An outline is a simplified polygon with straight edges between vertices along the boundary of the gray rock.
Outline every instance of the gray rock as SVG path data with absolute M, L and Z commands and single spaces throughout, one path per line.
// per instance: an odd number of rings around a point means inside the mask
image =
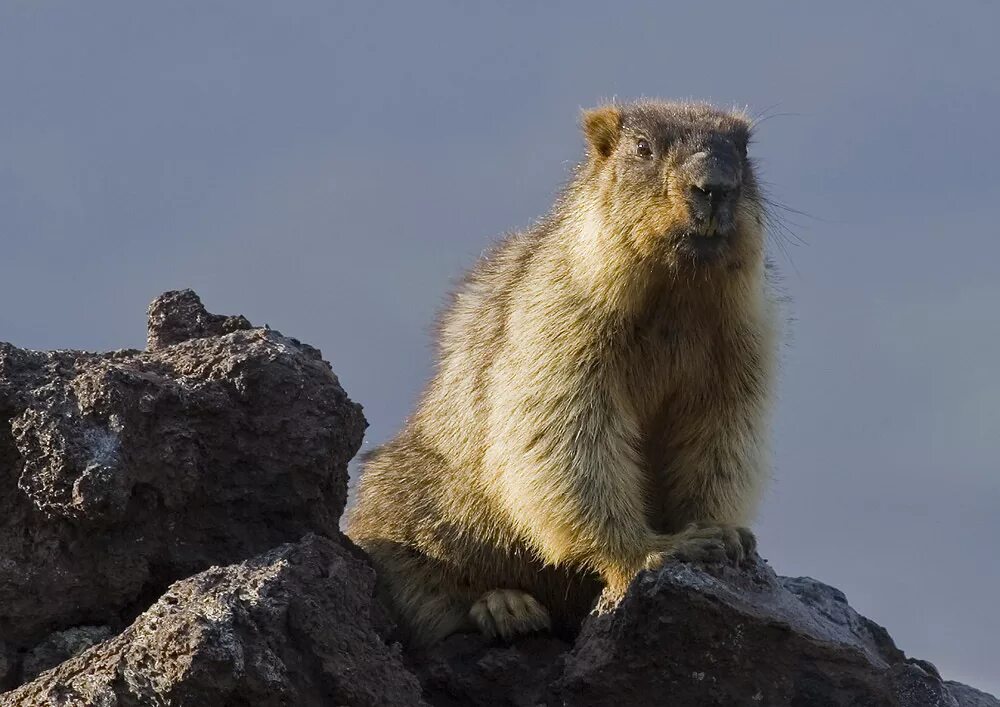
M 946 685 L 950 693 L 957 701 L 960 707 L 1000 707 L 1000 700 L 984 692 L 964 684 L 952 681 L 946 681 Z
M 30 681 L 44 671 L 56 666 L 68 659 L 81 653 L 88 648 L 115 635 L 110 626 L 81 626 L 55 632 L 31 649 L 24 657 L 21 670 L 23 681 Z
M 313 531 L 335 537 L 346 496 L 347 463 L 359 447 L 366 424 L 359 406 L 350 401 L 319 351 L 270 329 L 251 328 L 244 318 L 209 315 L 192 292 L 166 293 L 150 306 L 149 338 L 155 350 L 97 354 L 74 351 L 35 352 L 0 343 L 0 639 L 22 652 L 55 631 L 78 625 L 111 625 L 120 629 L 157 598 L 170 583 L 214 565 L 242 560 Z
M 4 690 L 5 686 L 9 684 L 11 675 L 13 671 L 13 663 L 8 649 L 4 642 L 0 640 L 0 691 Z
M 669 694 L 672 705 L 769 705 L 946 707 L 959 704 L 929 662 L 907 660 L 882 627 L 857 614 L 840 591 L 809 578 L 780 578 L 758 557 L 741 571 L 727 566 L 702 568 L 672 563 L 658 573 L 642 573 L 615 611 L 588 619 L 549 696 L 553 704 L 593 705 L 624 704 L 655 704 Z
M 425 699 L 433 705 L 444 707 L 492 707 L 496 705 L 509 705 L 513 707 L 531 707 L 563 704 L 544 697 L 549 684 L 559 677 L 570 645 L 556 637 L 545 635 L 522 638 L 510 645 L 497 645 L 478 635 L 469 634 L 450 637 L 441 644 L 418 654 L 411 653 L 406 658 L 423 685 Z M 615 707 L 625 707 L 628 703 L 614 702 Z
M 38 707 L 57 704 L 75 707 L 84 705 L 217 707 L 221 705 L 293 706 L 354 705 L 361 707 L 416 707 L 423 704 L 417 679 L 404 668 L 398 649 L 387 646 L 381 637 L 392 628 L 373 598 L 374 573 L 359 551 L 319 536 L 308 536 L 299 543 L 283 545 L 249 561 L 227 567 L 215 567 L 174 585 L 126 630 L 0 698 L 1 707 Z
M 587 618 L 575 639 L 538 636 L 501 646 L 474 635 L 455 636 L 424 653 L 404 656 L 385 640 L 393 627 L 373 598 L 374 574 L 363 554 L 338 532 L 345 499 L 347 463 L 359 447 L 366 422 L 316 349 L 269 329 L 253 328 L 245 318 L 208 314 L 193 291 L 168 292 L 150 305 L 148 350 L 95 354 L 75 351 L 33 352 L 0 343 L 0 692 L 0 706 L 98 705 L 103 707 L 269 705 L 610 706 L 633 704 L 900 707 L 1000 707 L 988 694 L 942 679 L 932 664 L 904 656 L 884 629 L 854 611 L 841 591 L 808 578 L 780 578 L 756 556 L 742 568 L 675 564 L 640 575 L 614 610 Z
M 243 316 L 227 316 L 208 313 L 196 293 L 188 289 L 165 293 L 152 302 L 148 310 L 147 339 L 147 350 L 154 351 L 191 339 L 215 337 L 241 330 L 253 329 L 252 324 Z
M 571 647 L 552 637 L 536 637 L 507 646 L 487 645 L 479 638 L 452 637 L 430 651 L 410 659 L 423 684 L 427 701 L 434 705 L 603 706 L 642 705 L 808 707 L 1000 707 L 1000 702 L 971 688 L 943 681 L 931 663 L 907 658 L 883 628 L 853 611 L 841 591 L 809 578 L 780 578 L 757 556 L 743 568 L 670 563 L 660 571 L 641 573 L 619 605 L 610 612 L 589 617 Z

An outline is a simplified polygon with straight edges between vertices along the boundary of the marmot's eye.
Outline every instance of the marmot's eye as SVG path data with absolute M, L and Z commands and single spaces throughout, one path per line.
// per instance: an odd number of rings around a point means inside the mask
M 636 143 L 636 152 L 639 156 L 646 157 L 650 157 L 652 154 L 652 150 L 650 146 L 648 141 L 644 139 L 639 139 Z

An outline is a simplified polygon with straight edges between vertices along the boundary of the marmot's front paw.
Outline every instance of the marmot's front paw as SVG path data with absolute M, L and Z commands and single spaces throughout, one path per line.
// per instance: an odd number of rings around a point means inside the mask
M 507 641 L 518 635 L 551 629 L 551 624 L 549 614 L 545 607 L 529 594 L 520 590 L 508 589 L 497 589 L 485 593 L 472 607 L 469 612 L 470 619 L 484 635 L 492 639 L 498 636 Z
M 756 551 L 756 538 L 747 527 L 707 522 L 696 522 L 675 536 L 671 548 L 663 552 L 653 553 L 646 560 L 646 569 L 657 569 L 667 560 L 686 562 L 715 563 L 729 561 L 737 565 L 741 564 Z
M 722 561 L 727 559 L 736 564 L 741 564 L 756 551 L 756 539 L 753 533 L 746 527 L 727 524 L 721 524 L 706 521 L 693 523 L 684 533 L 696 538 L 712 538 L 721 544 L 724 553 L 721 557 L 714 550 L 710 559 L 701 559 L 701 561 Z M 697 550 L 693 548 L 690 556 L 685 554 L 686 543 L 679 548 L 678 560 L 687 561 L 700 561 Z

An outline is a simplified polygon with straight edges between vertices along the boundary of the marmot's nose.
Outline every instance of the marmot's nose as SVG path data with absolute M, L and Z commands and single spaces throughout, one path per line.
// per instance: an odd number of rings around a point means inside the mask
M 722 196 L 735 190 L 740 184 L 741 172 L 739 163 L 736 158 L 714 151 L 699 151 L 687 159 L 684 164 L 684 170 L 689 175 L 691 187 L 706 195 Z
M 697 216 L 703 219 L 708 219 L 734 202 L 741 183 L 741 164 L 735 155 L 730 155 L 724 150 L 702 150 L 690 156 L 682 165 L 688 180 L 691 201 Z
M 736 185 L 731 183 L 702 181 L 691 184 L 691 189 L 695 192 L 697 197 L 704 197 L 709 199 L 714 203 L 726 198 L 735 190 Z

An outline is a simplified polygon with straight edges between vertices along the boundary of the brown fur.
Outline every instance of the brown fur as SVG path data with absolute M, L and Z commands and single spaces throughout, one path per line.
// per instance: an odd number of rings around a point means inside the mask
M 610 600 L 620 595 L 637 572 L 670 556 L 692 559 L 738 558 L 752 549 L 752 535 L 741 527 L 751 520 L 767 471 L 767 414 L 775 356 L 775 317 L 765 278 L 763 209 L 746 148 L 750 130 L 746 117 L 700 104 L 643 103 L 594 109 L 583 116 L 589 155 L 549 216 L 529 231 L 511 235 L 481 259 L 456 292 L 440 323 L 438 368 L 417 409 L 397 437 L 368 456 L 349 526 L 349 535 L 370 554 L 379 573 L 381 591 L 411 643 L 430 644 L 455 631 L 474 629 L 506 637 L 556 624 L 568 625 L 589 609 L 602 584 Z M 701 150 L 733 157 L 743 176 L 730 219 L 700 216 L 691 155 Z M 644 138 L 652 155 L 637 144 Z

